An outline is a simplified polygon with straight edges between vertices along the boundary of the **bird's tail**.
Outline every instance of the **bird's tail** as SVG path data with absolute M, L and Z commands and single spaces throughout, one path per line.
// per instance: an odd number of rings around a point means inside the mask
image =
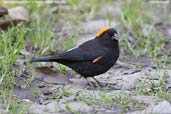
M 50 62 L 54 61 L 54 58 L 53 60 L 54 56 L 41 56 L 43 57 L 33 58 L 32 58 L 30 62 L 49 62 L 52 61 Z

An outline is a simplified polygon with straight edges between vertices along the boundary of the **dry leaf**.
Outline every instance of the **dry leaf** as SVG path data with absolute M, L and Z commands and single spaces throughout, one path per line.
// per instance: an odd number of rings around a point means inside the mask
M 41 73 L 46 75 L 50 75 L 53 76 L 57 74 L 58 73 L 51 68 L 49 67 L 44 66 L 46 67 L 36 67 L 35 71 L 36 69 L 36 72 Z
M 46 82 L 46 83 L 57 84 L 64 84 L 69 82 L 69 77 L 68 77 L 63 74 L 57 72 L 52 69 L 53 68 L 47 67 L 36 67 L 35 71 L 36 75 L 35 73 L 35 79 Z
M 26 21 L 28 21 L 29 15 L 29 13 L 27 9 L 23 6 L 19 6 L 12 8 L 8 10 L 0 7 L 0 12 L 2 12 L 2 15 L 7 14 L 9 14 L 4 16 L 5 19 L 0 21 L 0 28 L 4 30 L 5 30 L 10 26 L 14 25 L 15 26 L 21 22 Z

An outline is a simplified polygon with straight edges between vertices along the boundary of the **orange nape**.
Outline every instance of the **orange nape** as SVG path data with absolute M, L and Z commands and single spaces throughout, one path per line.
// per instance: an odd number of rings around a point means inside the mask
M 107 30 L 111 28 L 110 26 L 104 26 L 106 27 L 102 27 L 101 30 L 100 28 L 96 35 L 96 37 L 99 37 L 101 35 Z

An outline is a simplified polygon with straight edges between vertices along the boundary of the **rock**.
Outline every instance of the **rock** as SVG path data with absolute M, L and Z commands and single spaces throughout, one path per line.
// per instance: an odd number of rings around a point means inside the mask
M 134 100 L 136 100 L 136 101 L 144 103 L 150 105 L 156 104 L 157 100 L 157 97 L 151 96 L 134 96 L 130 97 Z
M 13 8 L 12 8 L 8 10 L 9 14 L 9 15 L 12 19 L 13 20 L 19 20 L 28 21 L 29 17 L 29 13 L 27 8 L 23 6 L 18 6 Z
M 163 101 L 158 104 L 158 105 L 153 108 L 152 113 L 154 113 L 157 114 L 155 113 L 162 114 L 171 114 L 171 104 L 166 100 Z
M 9 26 L 12 27 L 10 26 L 15 25 L 15 27 L 18 23 L 23 22 L 27 22 L 29 18 L 29 13 L 27 8 L 23 6 L 18 6 L 10 9 L 6 9 L 8 11 L 5 11 L 6 10 L 1 8 L 0 7 L 1 12 L 0 13 L 0 17 L 3 16 L 4 16 L 3 18 L 5 19 L 1 20 L 0 24 L 0 28 L 4 30 L 6 30 Z M 6 14 L 8 13 L 8 15 L 4 15 Z M 5 10 L 3 11 L 1 10 Z
M 26 99 L 36 102 L 40 101 L 39 100 L 36 95 L 37 94 L 40 92 L 38 90 L 37 93 L 32 94 L 34 93 L 29 91 L 32 91 L 27 88 L 24 89 L 20 88 L 19 88 L 15 86 L 14 89 L 14 93 L 17 98 L 22 99 Z
M 72 78 L 74 79 L 70 79 L 71 82 L 76 85 L 84 87 L 87 86 L 88 83 L 87 80 L 83 79 L 76 79 Z
M 54 113 L 52 114 L 57 114 L 57 111 L 59 111 L 58 108 L 57 102 L 56 101 L 52 101 L 46 105 L 42 105 L 30 103 L 30 106 L 28 108 L 28 113 L 31 114 L 29 113 L 34 114 L 48 114 L 51 113 L 49 114 Z
M 46 105 L 49 110 L 50 113 L 53 113 L 57 111 L 57 109 L 58 103 L 55 101 L 54 101 L 50 102 L 50 103 Z
M 94 109 L 93 108 L 84 103 L 80 102 L 70 102 L 72 103 L 65 104 L 61 104 L 59 105 L 61 110 L 65 111 L 78 112 L 78 111 L 83 112 L 90 112 Z
M 130 112 L 132 113 L 126 113 L 129 114 L 171 114 L 171 104 L 167 101 L 165 100 L 159 103 L 158 104 L 158 105 L 151 104 L 153 105 L 151 105 L 145 109 L 140 111 Z
M 69 83 L 69 78 L 63 74 L 59 73 L 52 68 L 44 66 L 45 67 L 36 67 L 35 71 L 33 72 L 35 76 L 35 79 L 46 82 L 46 83 L 53 84 L 65 84 Z
M 50 88 L 46 87 L 42 87 L 44 88 L 40 88 L 40 90 L 43 95 L 48 95 L 46 96 L 51 95 L 52 95 L 52 92 L 54 92 L 48 89 Z M 54 89 L 54 91 L 55 91 L 55 90 Z
M 132 70 L 128 69 L 130 70 L 122 69 L 111 69 L 111 70 L 104 74 L 98 76 L 96 79 L 102 83 L 107 84 L 111 85 L 110 86 L 110 88 L 112 88 L 116 90 L 119 89 L 129 90 L 134 89 L 136 85 L 135 83 L 139 78 L 140 80 L 143 75 L 144 77 L 144 73 L 142 72 L 135 72 L 137 71 L 136 69 Z
M 69 95 L 71 96 L 65 97 L 63 95 L 62 99 L 59 100 L 60 103 L 71 102 L 72 102 L 77 98 L 73 95 Z
M 46 76 L 44 79 L 45 82 L 55 84 L 64 84 L 69 82 L 68 78 L 64 75 L 60 74 L 61 75 L 53 76 Z
M 30 114 L 49 114 L 44 111 L 47 110 L 46 106 L 44 105 L 32 104 L 29 108 L 28 106 L 27 112 Z
M 48 83 L 54 84 L 57 83 L 55 84 L 60 83 L 62 82 L 60 81 L 59 80 L 57 77 L 53 76 L 48 76 L 44 78 L 44 81 Z
M 30 105 L 28 108 L 28 113 L 31 114 L 29 113 L 34 114 L 50 114 L 48 113 L 52 114 L 50 113 L 56 114 L 61 111 L 64 112 L 62 111 L 67 112 L 79 112 L 77 111 L 84 112 L 89 112 L 93 110 L 93 108 L 84 103 L 80 102 L 70 102 L 66 104 L 67 103 L 60 103 L 54 100 L 55 101 L 52 101 L 49 103 L 45 105 L 41 105 L 37 104 L 29 103 Z
M 110 71 L 107 72 L 96 77 L 95 78 L 102 83 L 110 85 L 110 89 L 114 89 L 117 90 L 119 89 L 130 90 L 141 87 L 141 84 L 138 82 L 145 82 L 143 81 L 150 82 L 152 81 L 155 84 L 159 84 L 160 82 L 160 80 L 159 79 L 164 75 L 165 71 L 164 69 L 159 70 L 153 69 L 149 67 L 146 67 L 148 68 L 138 69 L 130 69 L 118 68 L 120 69 L 115 68 L 111 68 Z M 168 69 L 166 72 L 166 75 L 170 74 L 169 73 Z M 148 85 L 146 86 L 150 88 L 150 85 Z

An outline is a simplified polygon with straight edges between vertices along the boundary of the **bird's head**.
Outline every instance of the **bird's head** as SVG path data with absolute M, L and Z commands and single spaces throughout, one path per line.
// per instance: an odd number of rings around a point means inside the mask
M 118 35 L 117 31 L 113 28 L 109 26 L 104 26 L 106 27 L 102 27 L 101 30 L 100 28 L 96 35 L 97 38 L 107 34 L 109 36 L 111 36 L 109 37 L 113 40 L 118 40 Z

